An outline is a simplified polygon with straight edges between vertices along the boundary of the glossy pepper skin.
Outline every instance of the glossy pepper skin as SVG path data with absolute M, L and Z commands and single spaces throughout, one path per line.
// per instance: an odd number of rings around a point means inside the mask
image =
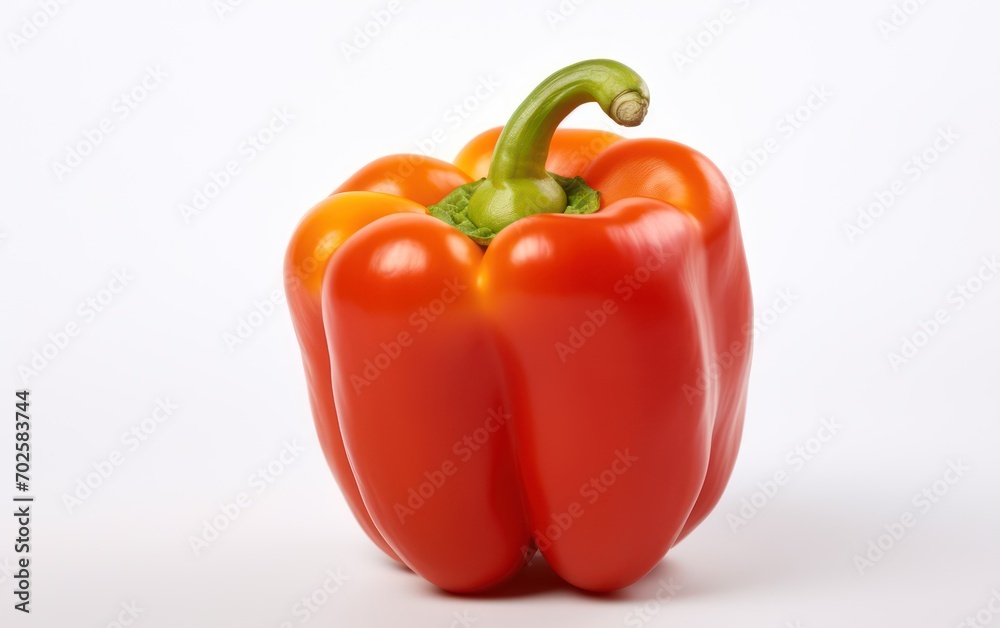
M 589 591 L 611 591 L 641 579 L 714 508 L 733 469 L 742 430 L 750 360 L 752 317 L 748 272 L 732 193 L 718 169 L 697 151 L 657 138 L 630 140 L 607 132 L 555 129 L 571 108 L 594 100 L 617 122 L 630 126 L 642 122 L 649 100 L 644 82 L 628 68 L 611 61 L 590 61 L 565 68 L 542 83 L 502 130 L 487 131 L 465 146 L 453 165 L 426 157 L 399 155 L 372 162 L 311 210 L 294 234 L 286 258 L 286 290 L 303 354 L 315 423 L 330 466 L 358 521 L 377 545 L 432 583 L 453 592 L 487 589 L 512 577 L 538 549 L 562 579 Z M 465 208 L 477 235 L 472 237 L 429 209 L 455 190 L 485 176 Z M 546 172 L 581 178 L 600 195 L 600 210 L 586 214 L 564 213 L 570 196 Z

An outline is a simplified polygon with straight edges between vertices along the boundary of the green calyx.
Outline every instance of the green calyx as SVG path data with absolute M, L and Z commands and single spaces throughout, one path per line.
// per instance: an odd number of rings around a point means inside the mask
M 545 167 L 553 134 L 561 121 L 576 107 L 589 102 L 597 102 L 609 117 L 622 126 L 636 126 L 644 120 L 649 102 L 648 89 L 640 76 L 622 64 L 609 60 L 591 60 L 572 65 L 553 74 L 540 84 L 516 110 L 499 137 L 486 178 L 460 187 L 430 209 L 431 214 L 458 228 L 483 246 L 504 228 L 519 219 L 539 213 L 591 213 L 599 208 L 598 192 L 588 187 L 581 178 L 568 179 L 546 171 Z
M 468 213 L 470 200 L 487 179 L 486 178 L 460 186 L 454 190 L 438 203 L 428 208 L 430 215 L 456 228 L 481 246 L 487 246 L 497 234 L 488 227 L 479 227 L 470 220 Z M 583 215 L 596 212 L 600 206 L 599 193 L 585 183 L 581 177 L 564 177 L 551 173 L 546 173 L 558 185 L 566 201 L 565 207 L 559 213 Z

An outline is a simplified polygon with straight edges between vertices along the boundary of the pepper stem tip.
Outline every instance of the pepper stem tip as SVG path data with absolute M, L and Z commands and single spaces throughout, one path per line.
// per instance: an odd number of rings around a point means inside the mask
M 629 90 L 617 96 L 612 102 L 609 108 L 609 114 L 615 122 L 626 127 L 632 127 L 640 125 L 643 121 L 648 110 L 649 104 L 648 97 L 637 91 L 633 90 Z

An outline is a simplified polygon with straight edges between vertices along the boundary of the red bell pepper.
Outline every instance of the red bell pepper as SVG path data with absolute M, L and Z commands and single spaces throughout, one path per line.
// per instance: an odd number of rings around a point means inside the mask
M 486 132 L 463 149 L 456 166 L 412 154 L 384 158 L 364 168 L 308 214 L 293 236 L 286 260 L 286 289 L 303 354 L 317 432 L 335 475 L 364 531 L 385 551 L 433 583 L 449 591 L 473 591 L 496 585 L 514 575 L 538 548 L 560 577 L 581 588 L 596 591 L 616 590 L 640 579 L 714 508 L 732 471 L 742 431 L 750 357 L 751 301 L 748 273 L 733 196 L 720 171 L 700 153 L 664 139 L 624 139 L 609 133 L 555 128 L 573 108 L 594 100 L 620 125 L 640 124 L 650 102 L 646 85 L 630 68 L 604 59 L 573 65 L 550 76 L 533 92 L 502 130 Z

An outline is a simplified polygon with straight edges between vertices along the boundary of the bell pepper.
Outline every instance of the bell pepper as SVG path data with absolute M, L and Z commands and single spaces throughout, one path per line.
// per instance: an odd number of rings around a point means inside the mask
M 397 155 L 374 161 L 308 212 L 291 239 L 285 261 L 286 292 L 302 352 L 316 429 L 333 474 L 364 531 L 383 551 L 444 590 L 471 593 L 512 578 L 538 550 L 561 578 L 586 591 L 611 591 L 641 579 L 714 508 L 732 472 L 742 432 L 750 358 L 752 308 L 747 266 L 732 192 L 718 168 L 693 149 L 665 139 L 625 139 L 607 132 L 556 128 L 571 110 L 594 101 L 619 125 L 635 126 L 645 118 L 650 100 L 646 84 L 634 71 L 615 61 L 596 60 L 574 64 L 550 76 L 532 92 L 503 128 L 484 133 L 464 147 L 454 165 L 425 156 Z

